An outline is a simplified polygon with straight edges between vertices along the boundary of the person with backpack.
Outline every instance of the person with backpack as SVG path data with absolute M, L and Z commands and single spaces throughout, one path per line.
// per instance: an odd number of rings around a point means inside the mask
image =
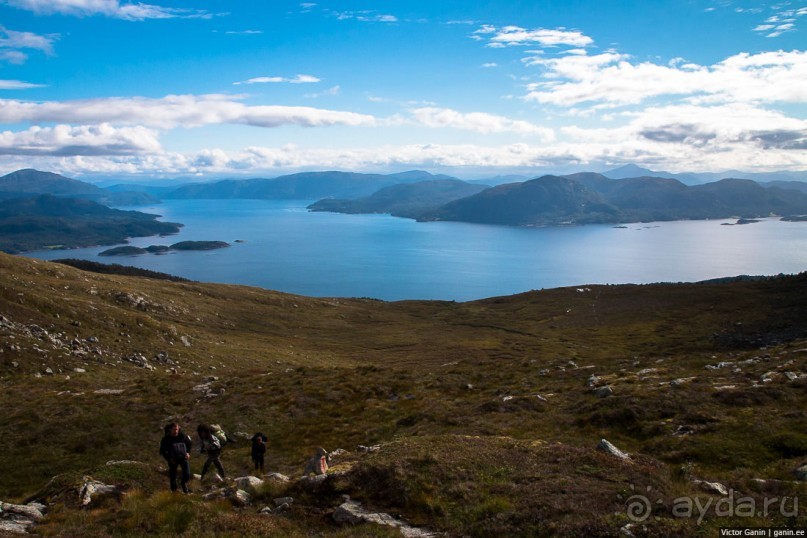
M 190 454 L 192 446 L 192 441 L 190 437 L 182 431 L 178 423 L 168 423 L 164 428 L 164 435 L 160 444 L 160 455 L 165 458 L 168 464 L 170 488 L 172 492 L 177 491 L 177 471 L 181 468 L 181 485 L 183 493 L 190 493 L 187 484 L 191 480 L 190 465 Z
M 255 469 L 262 474 L 264 473 L 264 460 L 266 449 L 266 443 L 268 439 L 265 435 L 259 432 L 255 434 L 252 438 L 251 458 L 255 465 Z
M 209 468 L 210 464 L 213 463 L 219 472 L 221 478 L 225 478 L 225 472 L 222 464 L 220 458 L 222 447 L 222 442 L 210 427 L 201 423 L 197 428 L 197 432 L 200 438 L 202 445 L 200 449 L 200 453 L 206 453 L 207 457 L 202 469 L 201 476 L 203 478 Z M 224 439 L 226 443 L 226 434 Z

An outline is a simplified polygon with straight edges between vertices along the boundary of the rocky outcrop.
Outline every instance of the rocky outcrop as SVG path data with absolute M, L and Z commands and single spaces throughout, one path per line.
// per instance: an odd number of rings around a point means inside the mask
M 78 492 L 79 502 L 79 506 L 83 508 L 88 507 L 95 503 L 100 499 L 112 496 L 119 499 L 123 491 L 119 486 L 108 485 L 95 480 L 90 477 L 84 477 L 83 483 Z
M 35 524 L 44 517 L 45 506 L 36 502 L 23 505 L 12 504 L 0 501 L 0 534 L 27 534 Z
M 598 444 L 597 449 L 602 451 L 608 454 L 627 461 L 630 461 L 630 456 L 626 453 L 620 450 L 615 446 L 611 443 L 605 439 L 601 439 L 600 443 Z
M 393 527 L 399 529 L 402 535 L 407 538 L 427 538 L 439 536 L 432 532 L 410 526 L 405 522 L 386 513 L 378 512 L 372 512 L 365 509 L 356 501 L 348 499 L 336 508 L 333 514 L 333 518 L 336 523 L 343 525 L 353 525 L 369 523 L 384 526 Z

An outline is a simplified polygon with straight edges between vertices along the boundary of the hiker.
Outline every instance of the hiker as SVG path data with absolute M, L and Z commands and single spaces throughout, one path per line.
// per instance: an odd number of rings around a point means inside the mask
M 307 463 L 302 476 L 307 476 L 311 473 L 318 475 L 325 475 L 328 469 L 330 457 L 327 451 L 323 447 L 318 447 L 315 454 Z
M 202 468 L 201 477 L 203 478 L 212 462 L 219 472 L 221 478 L 225 478 L 225 472 L 220 459 L 222 444 L 220 440 L 207 425 L 201 424 L 197 428 L 197 432 L 200 438 L 202 445 L 200 449 L 200 453 L 207 453 L 207 458 Z
M 258 432 L 253 435 L 252 439 L 251 458 L 254 463 L 256 469 L 260 474 L 264 474 L 264 460 L 266 449 L 266 443 L 269 439 L 262 433 Z
M 160 455 L 164 457 L 168 463 L 170 487 L 172 492 L 177 491 L 177 470 L 181 467 L 181 485 L 183 493 L 190 493 L 187 484 L 191 478 L 190 467 L 190 454 L 192 446 L 192 441 L 190 437 L 182 431 L 178 423 L 168 423 L 164 428 L 164 436 L 161 441 L 160 446 Z

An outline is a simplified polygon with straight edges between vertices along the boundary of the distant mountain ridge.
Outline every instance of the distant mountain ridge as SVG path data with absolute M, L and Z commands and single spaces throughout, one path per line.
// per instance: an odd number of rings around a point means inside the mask
M 326 211 L 352 214 L 363 213 L 385 213 L 401 217 L 418 218 L 424 211 L 436 208 L 452 201 L 470 196 L 484 190 L 488 186 L 468 183 L 455 179 L 436 179 L 412 183 L 391 185 L 381 189 L 370 196 L 354 200 L 334 199 L 323 199 L 307 207 L 313 211 Z
M 443 201 L 435 183 L 425 182 L 385 188 L 371 196 L 353 200 L 322 200 L 308 207 L 313 210 L 352 213 L 385 213 L 423 220 L 444 220 L 519 226 L 540 226 L 566 224 L 610 223 L 740 217 L 763 217 L 771 215 L 807 215 L 807 194 L 798 191 L 771 187 L 766 188 L 753 181 L 744 179 L 726 179 L 703 185 L 688 186 L 674 178 L 640 177 L 612 179 L 598 173 L 579 173 L 566 176 L 545 176 L 527 181 L 496 186 L 462 197 L 460 191 L 452 191 L 453 200 Z
M 112 192 L 92 184 L 73 179 L 54 173 L 30 169 L 22 169 L 0 177 L 0 199 L 18 198 L 46 194 L 54 196 L 85 199 L 108 205 L 138 205 L 156 203 L 160 200 L 141 192 Z
M 636 222 L 739 217 L 766 217 L 772 214 L 783 215 L 807 214 L 807 195 L 797 191 L 763 187 L 751 180 L 727 179 L 705 185 L 687 186 L 675 179 L 646 177 L 612 180 L 596 174 L 577 174 L 570 177 L 546 176 L 530 181 L 491 188 L 472 197 L 455 201 L 433 212 L 425 212 L 421 218 L 516 225 L 537 225 Z
M 163 196 L 172 199 L 290 199 L 315 200 L 325 198 L 356 198 L 371 195 L 380 189 L 391 185 L 437 179 L 455 179 L 448 176 L 437 176 L 421 171 L 412 171 L 395 174 L 368 174 L 349 172 L 325 171 L 323 172 L 306 172 L 277 177 L 270 179 L 262 178 L 218 181 L 211 183 L 190 184 L 177 188 Z
M 693 172 L 673 173 L 662 171 L 656 171 L 640 167 L 634 164 L 629 164 L 601 173 L 607 177 L 613 179 L 622 179 L 634 177 L 659 177 L 678 180 L 687 185 L 695 185 L 714 182 L 719 180 L 732 178 L 749 179 L 761 184 L 780 182 L 807 182 L 807 171 L 788 171 L 753 173 L 731 170 L 720 172 L 705 172 L 697 173 Z
M 571 179 L 557 176 L 546 176 L 521 183 L 511 183 L 490 188 L 472 196 L 451 202 L 434 211 L 426 211 L 420 216 L 420 220 L 447 220 L 479 223 L 523 226 L 597 222 L 619 220 L 619 210 L 613 206 L 600 194 Z

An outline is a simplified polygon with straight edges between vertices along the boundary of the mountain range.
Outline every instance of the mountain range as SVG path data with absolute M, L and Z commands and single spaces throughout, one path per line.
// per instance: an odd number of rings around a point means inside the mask
M 227 180 L 170 187 L 149 185 L 131 186 L 132 192 L 119 185 L 107 189 L 52 173 L 26 169 L 0 177 L 0 201 L 4 200 L 2 249 L 13 252 L 54 246 L 73 247 L 122 242 L 128 237 L 176 232 L 176 223 L 163 228 L 154 215 L 127 213 L 127 219 L 100 204 L 119 205 L 160 202 L 154 195 L 169 199 L 319 199 L 309 210 L 348 213 L 383 213 L 425 221 L 444 220 L 519 226 L 535 226 L 715 218 L 807 215 L 807 183 L 782 181 L 763 185 L 749 179 L 730 178 L 693 186 L 671 177 L 643 176 L 614 179 L 603 174 L 586 172 L 562 176 L 549 176 L 492 186 L 419 171 L 385 175 L 338 172 L 308 172 L 268 179 Z M 643 169 L 622 167 L 621 173 L 640 173 Z
M 489 187 L 485 185 L 472 184 L 455 179 L 436 179 L 412 183 L 391 185 L 378 190 L 370 196 L 353 200 L 337 199 L 323 199 L 307 207 L 311 210 L 356 214 L 361 213 L 386 213 L 394 216 L 416 218 L 422 214 L 424 210 L 435 209 L 454 200 L 471 196 Z
M 807 215 L 807 193 L 776 187 L 766 188 L 753 181 L 744 179 L 726 179 L 703 185 L 688 186 L 675 179 L 652 177 L 613 179 L 594 173 L 580 173 L 567 176 L 545 176 L 528 181 L 495 186 L 467 196 L 458 188 L 448 191 L 440 190 L 437 184 L 425 182 L 396 186 L 394 190 L 379 191 L 375 195 L 350 202 L 339 200 L 322 200 L 308 207 L 315 211 L 385 213 L 424 220 L 442 220 L 520 226 L 537 226 L 571 224 L 610 223 L 740 217 L 764 217 L 772 215 Z M 405 204 L 405 213 L 396 208 L 396 201 Z M 436 201 L 446 201 L 443 205 L 436 206 Z
M 65 177 L 58 174 L 30 169 L 22 169 L 0 177 L 0 199 L 21 198 L 35 195 L 46 194 L 54 196 L 91 200 L 100 204 L 117 206 L 157 204 L 159 200 L 145 193 L 128 190 L 113 192 L 89 183 Z
M 316 199 L 332 197 L 349 198 L 368 196 L 383 188 L 391 185 L 438 179 L 448 179 L 448 176 L 437 176 L 421 171 L 412 171 L 389 175 L 353 173 L 349 172 L 326 171 L 300 173 L 269 179 L 262 178 L 248 179 L 231 179 L 208 183 L 189 184 L 177 188 L 165 194 L 164 198 L 177 199 L 228 199 L 237 198 L 260 199 Z

